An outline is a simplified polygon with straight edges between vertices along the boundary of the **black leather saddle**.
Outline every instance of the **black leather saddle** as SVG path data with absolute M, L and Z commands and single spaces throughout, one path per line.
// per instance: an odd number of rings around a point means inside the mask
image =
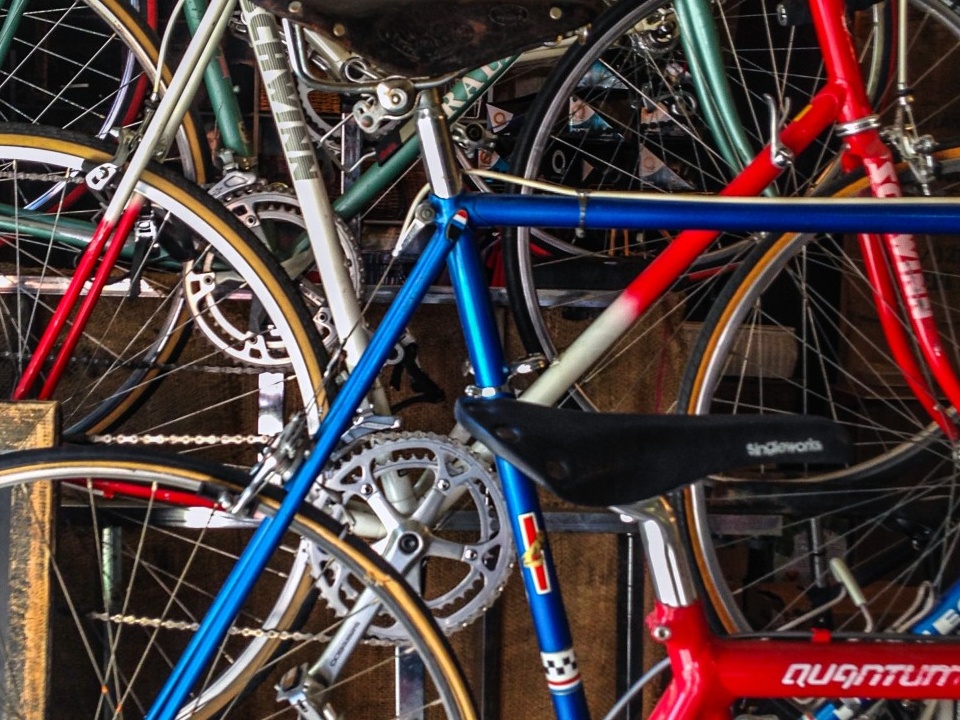
M 624 505 L 667 493 L 712 474 L 761 465 L 781 466 L 824 465 L 842 466 L 852 461 L 852 443 L 841 426 L 825 418 L 809 416 L 711 415 L 702 416 L 592 413 L 539 406 L 510 399 L 479 400 L 461 398 L 456 405 L 456 417 L 478 441 L 560 497 L 581 505 L 610 506 Z
M 512 2 L 501 0 L 254 0 L 276 15 L 307 25 L 389 72 L 409 77 L 429 77 L 476 67 L 553 39 L 590 23 L 605 5 L 601 0 L 519 0 Z

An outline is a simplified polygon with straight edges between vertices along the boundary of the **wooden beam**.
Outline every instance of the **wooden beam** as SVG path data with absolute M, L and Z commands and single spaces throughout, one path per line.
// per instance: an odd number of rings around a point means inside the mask
M 0 544 L 6 544 L 7 560 L 6 586 L 2 588 L 8 606 L 6 659 L 4 663 L 5 685 L 2 691 L 8 700 L 15 699 L 18 707 L 29 708 L 30 717 L 46 718 L 50 659 L 50 639 L 48 630 L 50 622 L 52 584 L 50 560 L 54 545 L 56 494 L 52 483 L 42 481 L 18 487 L 9 496 L 9 525 L 7 533 L 0 533 Z M 0 452 L 55 446 L 59 435 L 59 416 L 57 404 L 52 402 L 0 403 Z

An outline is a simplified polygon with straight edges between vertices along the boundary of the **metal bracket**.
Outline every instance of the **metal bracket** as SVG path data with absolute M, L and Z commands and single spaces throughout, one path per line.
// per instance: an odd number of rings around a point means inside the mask
M 112 159 L 95 167 L 86 174 L 85 179 L 88 186 L 95 190 L 103 190 L 111 181 L 117 173 L 126 163 L 129 157 L 141 139 L 139 131 L 126 128 L 121 128 L 118 133 L 117 138 L 118 143 L 116 151 Z
M 354 105 L 353 114 L 359 127 L 366 133 L 376 132 L 384 122 L 401 118 L 408 115 L 412 112 L 416 98 L 416 88 L 409 80 L 402 78 L 391 78 L 377 83 L 375 95 L 363 98 Z
M 133 246 L 133 252 L 130 265 L 128 297 L 135 298 L 139 296 L 141 276 L 147 264 L 147 260 L 151 251 L 157 243 L 158 235 L 156 221 L 150 208 L 148 205 L 143 208 L 135 226 L 135 238 Z
M 325 690 L 322 685 L 310 676 L 306 669 L 306 665 L 302 665 L 288 672 L 276 686 L 278 702 L 286 702 L 293 706 L 301 720 L 337 720 L 337 716 L 329 706 L 324 706 L 321 710 L 317 710 L 312 699 L 322 695 Z
M 465 396 L 472 398 L 489 398 L 507 396 L 512 397 L 514 393 L 511 388 L 505 385 L 499 386 L 481 387 L 474 385 L 468 385 L 465 389 Z
M 373 433 L 399 429 L 401 425 L 400 419 L 394 416 L 376 415 L 367 413 L 358 417 L 354 423 L 343 435 L 341 439 L 341 447 L 348 446 L 360 438 Z M 331 460 L 338 458 L 336 453 Z
M 92 189 L 98 191 L 102 190 L 108 185 L 119 170 L 119 167 L 111 161 L 102 164 L 94 168 L 86 174 L 85 179 L 86 184 Z
M 780 130 L 789 115 L 790 105 L 790 98 L 785 98 L 783 107 L 781 111 L 772 95 L 764 94 L 764 98 L 767 104 L 770 117 L 770 153 L 772 165 L 780 169 L 784 169 L 792 165 L 794 161 L 794 154 L 792 150 L 783 144 L 780 138 Z
M 930 185 L 937 176 L 937 164 L 933 156 L 937 144 L 933 136 L 927 134 L 919 135 L 913 113 L 913 98 L 909 89 L 903 89 L 897 99 L 896 117 L 892 126 L 881 131 L 882 138 L 898 151 L 903 161 L 907 162 L 915 178 L 920 184 L 924 195 L 930 195 Z
M 491 150 L 495 148 L 496 136 L 485 128 L 483 124 L 477 121 L 451 123 L 451 134 L 455 143 L 469 153 L 479 150 Z
M 550 363 L 546 356 L 540 353 L 532 353 L 509 364 L 508 373 L 509 377 L 520 376 L 535 373 L 546 369 Z
M 215 199 L 222 199 L 231 193 L 251 187 L 260 179 L 256 173 L 248 171 L 242 171 L 238 169 L 234 169 L 225 173 L 222 179 L 208 189 L 208 193 Z
M 251 481 L 236 500 L 232 501 L 221 499 L 224 509 L 232 514 L 241 515 L 246 511 L 251 502 L 267 484 L 282 484 L 287 481 L 308 453 L 309 439 L 306 428 L 306 416 L 302 413 L 298 413 L 271 442 L 262 454 L 261 458 L 251 471 Z
M 879 129 L 881 125 L 878 115 L 871 115 L 859 119 L 838 124 L 833 133 L 838 137 L 845 137 L 869 130 Z
M 413 239 L 420 237 L 421 233 L 428 227 L 434 224 L 436 219 L 436 212 L 432 206 L 427 202 L 423 202 L 414 211 L 413 219 L 398 238 L 390 255 L 395 258 L 399 257 L 402 252 L 407 249 Z

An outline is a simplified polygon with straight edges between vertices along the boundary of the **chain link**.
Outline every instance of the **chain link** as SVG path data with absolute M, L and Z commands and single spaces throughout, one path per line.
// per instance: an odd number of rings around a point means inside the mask
M 231 445 L 266 445 L 273 437 L 269 435 L 198 435 L 188 435 L 184 434 L 176 435 L 152 434 L 132 435 L 116 434 L 89 435 L 87 439 L 94 443 L 101 444 L 124 445 L 204 445 L 208 446 Z
M 141 370 L 158 369 L 165 373 L 176 371 L 215 374 L 242 375 L 257 374 L 264 372 L 263 368 L 250 366 L 228 365 L 209 365 L 189 364 L 183 365 L 154 363 L 143 361 L 118 361 L 108 358 L 97 358 L 81 356 L 71 356 L 69 363 L 74 364 L 79 364 L 89 367 L 112 367 L 131 370 Z M 0 354 L 0 360 L 18 363 L 24 363 L 30 361 L 31 355 L 24 355 L 3 350 Z M 55 347 L 51 354 L 57 352 Z
M 86 184 L 86 174 L 78 174 L 66 176 L 62 173 L 27 173 L 19 171 L 0 171 L 0 177 L 5 178 L 12 178 L 20 180 L 39 180 L 55 182 L 61 182 L 69 184 Z
M 199 627 L 199 623 L 193 622 L 166 620 L 151 617 L 116 614 L 109 615 L 105 613 L 89 613 L 88 617 L 93 620 L 110 623 L 189 632 L 195 632 Z M 305 642 L 314 641 L 329 642 L 330 636 L 326 633 L 309 633 L 289 631 L 267 630 L 260 628 L 238 627 L 231 627 L 227 634 L 244 637 L 262 637 L 275 640 Z

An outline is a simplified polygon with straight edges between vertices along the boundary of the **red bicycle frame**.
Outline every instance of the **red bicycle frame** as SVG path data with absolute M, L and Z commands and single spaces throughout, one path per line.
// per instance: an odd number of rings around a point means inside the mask
M 726 196 L 757 196 L 774 181 L 788 164 L 779 151 L 785 148 L 788 158 L 802 153 L 817 136 L 836 122 L 845 143 L 840 160 L 847 170 L 862 166 L 868 175 L 874 197 L 900 197 L 901 191 L 891 151 L 880 137 L 878 120 L 867 98 L 852 41 L 846 28 L 843 0 L 813 0 L 810 7 L 825 62 L 827 82 L 779 135 L 776 146 L 768 144 L 720 194 Z M 938 401 L 913 351 L 913 339 L 919 344 L 921 355 L 952 406 L 960 408 L 960 381 L 943 348 L 932 313 L 926 286 L 917 258 L 916 244 L 911 234 L 863 234 L 859 238 L 882 329 L 900 371 L 923 408 L 951 440 L 960 439 L 960 431 Z M 683 231 L 624 291 L 609 308 L 607 334 L 631 326 L 718 237 L 717 231 Z M 907 312 L 912 338 L 899 315 L 900 297 Z
M 823 629 L 790 636 L 717 636 L 708 625 L 682 545 L 678 526 L 671 506 L 661 497 L 614 509 L 636 520 L 643 538 L 649 576 L 655 595 L 655 605 L 647 620 L 652 637 L 666 647 L 673 678 L 651 714 L 651 720 L 729 720 L 732 703 L 743 698 L 769 699 L 814 698 L 874 700 L 915 700 L 960 699 L 960 642 L 920 635 L 835 635 Z
M 81 295 L 90 276 L 94 274 L 92 284 L 82 302 L 73 323 L 70 328 L 38 395 L 41 400 L 51 398 L 61 376 L 80 338 L 104 287 L 108 280 L 128 235 L 138 217 L 143 201 L 141 196 L 136 195 L 122 212 L 118 221 L 105 217 L 99 223 L 89 245 L 85 248 L 75 272 L 48 325 L 45 329 L 31 358 L 13 393 L 14 401 L 29 398 L 45 362 L 73 311 L 74 305 Z
M 700 602 L 684 607 L 670 607 L 658 601 L 648 620 L 653 636 L 664 641 L 674 676 L 651 716 L 651 720 L 717 720 L 730 718 L 730 706 L 737 698 L 788 698 L 805 697 L 926 700 L 960 698 L 960 647 L 956 643 L 890 640 L 880 635 L 869 639 L 835 639 L 828 631 L 813 632 L 808 639 L 783 640 L 770 638 L 754 639 L 713 636 L 707 625 Z

